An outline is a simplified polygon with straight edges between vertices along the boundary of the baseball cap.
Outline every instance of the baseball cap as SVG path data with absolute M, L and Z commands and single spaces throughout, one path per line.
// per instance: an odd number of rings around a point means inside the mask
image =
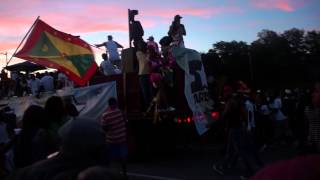
M 174 19 L 181 19 L 182 17 L 183 16 L 177 15 L 175 15 Z

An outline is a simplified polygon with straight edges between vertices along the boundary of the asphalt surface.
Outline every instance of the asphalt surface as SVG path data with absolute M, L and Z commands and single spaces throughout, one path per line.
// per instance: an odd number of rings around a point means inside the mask
M 161 152 L 153 153 L 146 153 L 134 160 L 130 160 L 128 164 L 128 171 L 129 179 L 136 179 L 149 180 L 153 179 L 164 180 L 215 180 L 238 180 L 243 173 L 244 167 L 240 159 L 236 165 L 237 166 L 226 172 L 226 174 L 222 176 L 216 173 L 212 168 L 213 164 L 223 160 L 223 146 L 219 145 L 194 145 L 192 146 L 175 148 L 175 152 L 165 153 Z M 296 152 L 294 145 L 282 145 L 284 146 L 270 147 L 260 153 L 260 156 L 266 165 L 279 160 L 289 159 L 295 156 Z M 116 164 L 112 165 L 116 167 Z

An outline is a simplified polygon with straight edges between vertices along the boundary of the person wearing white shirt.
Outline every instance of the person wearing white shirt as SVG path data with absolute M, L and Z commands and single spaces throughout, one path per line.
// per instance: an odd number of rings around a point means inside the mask
M 260 137 L 259 137 L 261 145 L 260 150 L 260 152 L 265 150 L 264 149 L 272 142 L 272 133 L 271 135 L 272 129 L 272 122 L 270 118 L 271 111 L 269 107 L 269 105 L 265 96 L 263 96 L 261 100 L 261 105 L 258 111 L 260 115 L 258 116 L 259 118 L 259 123 L 260 125 L 258 130 L 257 128 L 257 131 Z
M 284 137 L 285 139 L 286 127 L 286 121 L 287 117 L 283 114 L 281 110 L 282 106 L 282 102 L 279 93 L 276 93 L 275 96 L 272 106 L 273 111 L 274 125 L 275 126 L 274 131 L 274 137 L 276 142 L 279 143 L 283 143 Z
M 113 37 L 110 35 L 108 35 L 108 41 L 100 44 L 96 44 L 95 46 L 98 47 L 105 46 L 106 49 L 109 56 L 109 58 L 110 62 L 114 65 L 117 65 L 117 67 L 120 67 L 121 63 L 120 56 L 118 50 L 118 48 L 123 48 L 123 46 L 118 43 L 119 42 L 113 41 Z
M 111 75 L 115 74 L 115 73 L 114 69 L 115 70 L 114 66 L 110 61 L 108 58 L 107 54 L 103 53 L 102 56 L 103 60 L 100 65 L 100 70 L 103 74 L 107 76 L 107 75 Z
M 73 81 L 70 80 L 63 72 L 59 72 L 58 75 L 58 80 L 61 84 L 62 85 L 61 88 L 67 88 L 65 87 L 72 88 L 74 87 Z
M 254 106 L 252 102 L 250 101 L 248 96 L 246 96 L 245 106 L 247 113 L 247 130 L 250 131 L 254 129 L 255 127 L 254 112 Z
M 53 92 L 54 90 L 54 80 L 52 76 L 48 74 L 50 73 L 46 72 L 45 74 L 46 75 L 42 77 L 40 81 L 41 82 L 41 86 L 43 86 L 45 92 Z
M 69 79 L 63 72 L 59 72 L 58 75 L 58 81 L 60 84 L 59 88 L 72 87 L 73 87 L 73 82 L 69 80 Z
M 66 86 L 67 82 L 67 77 L 64 73 L 60 72 L 58 74 L 58 80 L 61 84 L 61 86 L 62 88 Z
M 286 119 L 286 117 L 282 112 L 281 110 L 282 106 L 282 101 L 280 97 L 278 95 L 274 100 L 273 105 L 274 113 L 274 117 L 276 121 L 282 121 Z
M 29 77 L 31 77 L 29 81 L 28 80 L 28 85 L 30 89 L 33 96 L 37 96 L 39 93 L 40 88 L 40 84 L 41 84 L 39 79 L 34 76 L 36 75 L 31 74 L 31 76 Z

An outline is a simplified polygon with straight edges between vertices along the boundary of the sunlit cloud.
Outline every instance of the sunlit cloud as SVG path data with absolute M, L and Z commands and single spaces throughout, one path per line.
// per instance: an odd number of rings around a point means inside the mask
M 112 3 L 113 4 L 104 3 L 98 4 L 83 2 L 80 4 L 64 3 L 61 1 L 54 2 L 46 1 L 31 1 L 23 0 L 18 3 L 13 3 L 10 1 L 3 2 L 0 8 L 0 24 L 5 25 L 0 27 L 0 40 L 5 41 L 1 37 L 8 35 L 17 37 L 10 40 L 7 40 L 0 45 L 0 50 L 4 50 L 7 48 L 13 48 L 18 44 L 17 39 L 22 38 L 30 27 L 39 14 L 40 18 L 56 29 L 73 34 L 99 32 L 99 31 L 110 32 L 128 32 L 127 15 L 127 8 L 125 5 Z M 242 13 L 241 9 L 237 7 L 227 7 L 222 6 L 201 8 L 185 8 L 182 6 L 179 8 L 160 7 L 156 9 L 146 9 L 142 8 L 142 10 L 138 17 L 145 29 L 155 27 L 158 25 L 169 24 L 174 15 L 179 14 L 183 16 L 192 16 L 202 18 L 209 18 L 216 15 L 227 13 Z M 23 16 L 19 11 L 23 6 Z M 5 10 L 7 9 L 12 9 L 12 11 Z
M 258 8 L 265 9 L 277 9 L 282 11 L 291 12 L 295 11 L 300 7 L 301 7 L 310 1 L 311 0 L 251 0 L 251 4 L 256 7 Z
M 17 47 L 19 42 L 16 42 L 12 41 L 14 42 L 1 42 L 0 45 L 0 52 L 3 52 L 9 50 L 7 49 L 12 49 Z
M 14 17 L 2 18 L 0 16 L 0 25 L 1 23 L 0 30 L 0 37 L 3 36 L 10 36 L 17 35 L 22 33 L 26 33 L 29 28 L 30 28 L 33 21 L 32 19 L 28 18 L 18 18 Z
M 204 50 L 213 43 L 207 36 L 213 36 L 213 32 L 223 35 L 212 39 L 219 40 L 230 37 L 230 34 L 226 34 L 226 30 L 233 33 L 235 38 L 240 31 L 248 31 L 249 28 L 257 32 L 263 27 L 269 27 L 275 29 L 279 27 L 284 27 L 288 21 L 287 16 L 279 17 L 279 13 L 273 13 L 274 10 L 291 14 L 291 18 L 300 19 L 296 24 L 300 27 L 304 28 L 319 27 L 319 12 L 314 7 L 319 7 L 319 1 L 315 0 L 227 0 L 223 1 L 205 0 L 198 1 L 192 0 L 163 0 L 159 1 L 141 0 L 95 0 L 91 1 L 85 0 L 20 0 L 16 1 L 8 0 L 1 0 L 0 13 L 0 52 L 7 51 L 11 49 L 15 49 L 38 16 L 52 27 L 61 31 L 75 35 L 80 35 L 87 41 L 93 43 L 100 43 L 105 40 L 107 34 L 113 35 L 117 41 L 125 45 L 128 44 L 128 8 L 139 10 L 139 15 L 135 18 L 140 21 L 145 31 L 145 36 L 153 35 L 156 39 L 165 34 L 175 15 L 180 14 L 187 29 L 186 43 L 192 42 L 190 48 L 198 48 Z M 299 13 L 301 8 L 304 8 L 312 13 Z M 257 10 L 268 10 L 262 15 L 257 15 Z M 285 21 L 278 24 L 273 23 L 278 19 Z M 274 18 L 267 22 L 265 16 Z M 237 37 L 246 40 L 247 37 Z M 105 50 L 97 50 L 101 52 Z
M 143 12 L 143 15 L 157 17 L 167 18 L 171 18 L 175 15 L 178 14 L 183 15 L 187 15 L 205 18 L 208 18 L 213 16 L 216 15 L 228 13 L 242 13 L 243 11 L 241 8 L 237 7 L 213 7 L 209 8 L 186 8 L 168 9 L 164 9 L 146 10 L 147 11 Z

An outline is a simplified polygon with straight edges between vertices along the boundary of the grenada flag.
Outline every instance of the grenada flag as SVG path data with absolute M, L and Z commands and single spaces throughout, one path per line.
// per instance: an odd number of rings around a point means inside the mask
M 15 57 L 31 61 L 38 64 L 45 66 L 49 68 L 53 68 L 59 70 L 63 72 L 72 80 L 77 84 L 81 86 L 85 85 L 86 83 L 95 72 L 97 68 L 97 65 L 95 61 L 93 52 L 89 44 L 84 41 L 77 36 L 74 36 L 57 30 L 53 28 L 44 22 L 38 19 L 35 24 L 32 31 L 29 36 L 21 50 L 15 54 Z

